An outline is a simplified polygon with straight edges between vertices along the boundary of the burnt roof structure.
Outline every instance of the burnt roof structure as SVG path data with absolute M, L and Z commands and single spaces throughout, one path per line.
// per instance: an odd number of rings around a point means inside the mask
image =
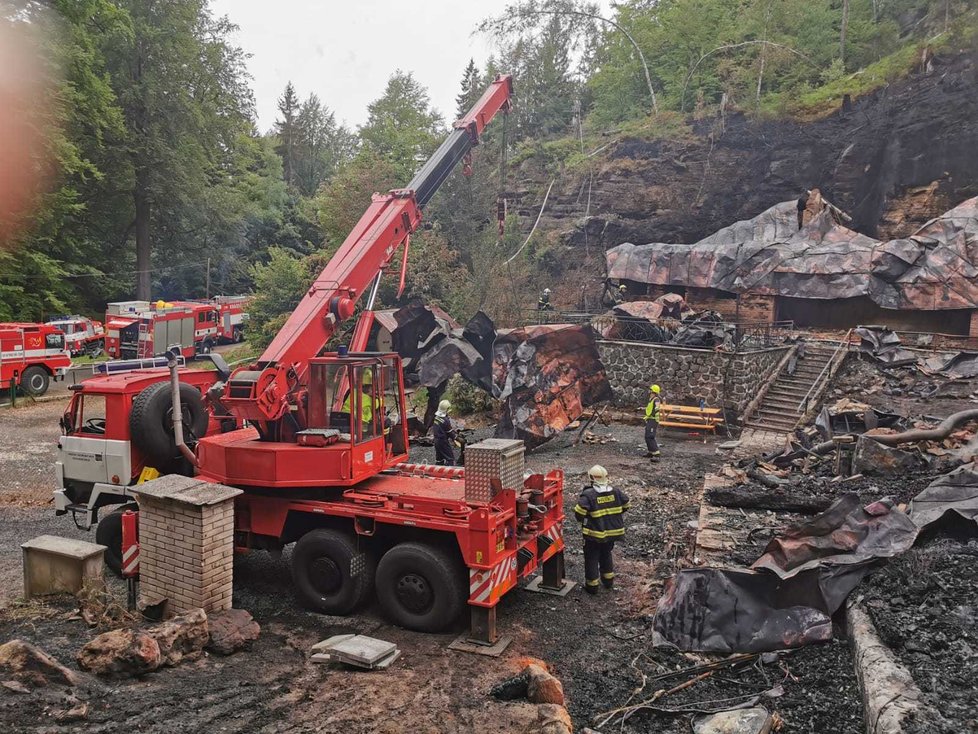
M 842 226 L 831 209 L 825 208 L 799 230 L 795 201 L 783 202 L 748 220 L 737 222 L 692 245 L 655 243 L 645 245 L 623 244 L 606 251 L 608 278 L 664 286 L 681 286 L 812 299 L 867 297 L 882 308 L 905 310 L 969 309 L 978 307 L 978 197 L 972 198 L 924 225 L 909 237 L 881 242 Z

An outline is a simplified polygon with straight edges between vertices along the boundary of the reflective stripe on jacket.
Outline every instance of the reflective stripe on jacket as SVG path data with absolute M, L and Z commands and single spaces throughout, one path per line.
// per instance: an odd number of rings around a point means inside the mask
M 661 398 L 656 395 L 649 402 L 646 407 L 645 416 L 645 420 L 654 420 L 655 422 L 659 422 L 661 417 Z
M 582 531 L 585 538 L 600 542 L 615 539 L 625 534 L 623 514 L 629 509 L 630 504 L 627 495 L 620 490 L 612 487 L 592 485 L 584 489 L 574 510 L 576 519 L 582 523 Z

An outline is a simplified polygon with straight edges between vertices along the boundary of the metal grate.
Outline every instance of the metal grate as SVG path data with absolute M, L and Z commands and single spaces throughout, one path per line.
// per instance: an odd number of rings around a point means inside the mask
M 494 479 L 498 479 L 500 488 L 521 488 L 523 480 L 525 447 L 522 441 L 506 439 L 488 439 L 465 447 L 465 501 L 488 503 L 497 494 L 492 485 Z

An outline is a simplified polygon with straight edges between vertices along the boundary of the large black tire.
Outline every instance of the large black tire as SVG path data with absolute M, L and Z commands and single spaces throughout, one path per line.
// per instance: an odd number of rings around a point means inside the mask
M 95 539 L 97 544 L 106 546 L 104 557 L 105 564 L 116 576 L 121 576 L 122 562 L 122 510 L 117 510 L 101 518 L 96 527 Z
M 40 396 L 47 392 L 50 382 L 50 376 L 46 370 L 42 367 L 35 365 L 25 369 L 21 376 L 21 388 L 28 394 L 34 396 Z
M 209 354 L 213 349 L 213 341 L 209 338 L 205 338 L 198 346 L 196 350 L 198 354 L 205 355 Z
M 172 422 L 172 404 L 170 383 L 166 381 L 153 384 L 145 389 L 134 398 L 130 418 L 130 429 L 132 442 L 146 457 L 147 464 L 164 473 L 168 473 L 180 457 L 173 435 Z M 191 385 L 180 383 L 180 396 L 184 422 L 185 440 L 205 436 L 209 418 L 200 392 Z
M 293 579 L 297 595 L 303 604 L 314 611 L 332 615 L 345 615 L 351 613 L 367 601 L 372 591 L 375 572 L 375 561 L 371 554 L 358 549 L 355 538 L 339 531 L 324 529 L 315 529 L 303 535 L 296 544 L 291 561 Z
M 407 629 L 425 632 L 439 632 L 451 626 L 461 614 L 468 597 L 463 565 L 447 551 L 421 543 L 406 542 L 395 546 L 385 554 L 378 565 L 376 585 L 378 598 L 384 612 L 391 621 Z

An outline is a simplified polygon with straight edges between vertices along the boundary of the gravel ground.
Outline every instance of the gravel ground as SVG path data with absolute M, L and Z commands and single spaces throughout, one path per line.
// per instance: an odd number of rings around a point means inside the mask
M 59 420 L 67 405 L 68 400 L 67 396 L 62 399 L 34 404 L 24 403 L 15 408 L 0 408 L 0 507 L 33 507 L 44 506 L 51 502 L 51 493 L 54 487 L 54 463 L 57 451 L 57 440 L 60 435 Z
M 975 620 L 978 613 L 978 540 L 965 545 L 944 540 L 915 549 L 892 561 L 858 590 L 883 642 L 893 650 L 902 664 L 910 670 L 923 695 L 923 702 L 937 712 L 936 716 L 917 719 L 904 728 L 908 734 L 978 732 L 978 633 Z

